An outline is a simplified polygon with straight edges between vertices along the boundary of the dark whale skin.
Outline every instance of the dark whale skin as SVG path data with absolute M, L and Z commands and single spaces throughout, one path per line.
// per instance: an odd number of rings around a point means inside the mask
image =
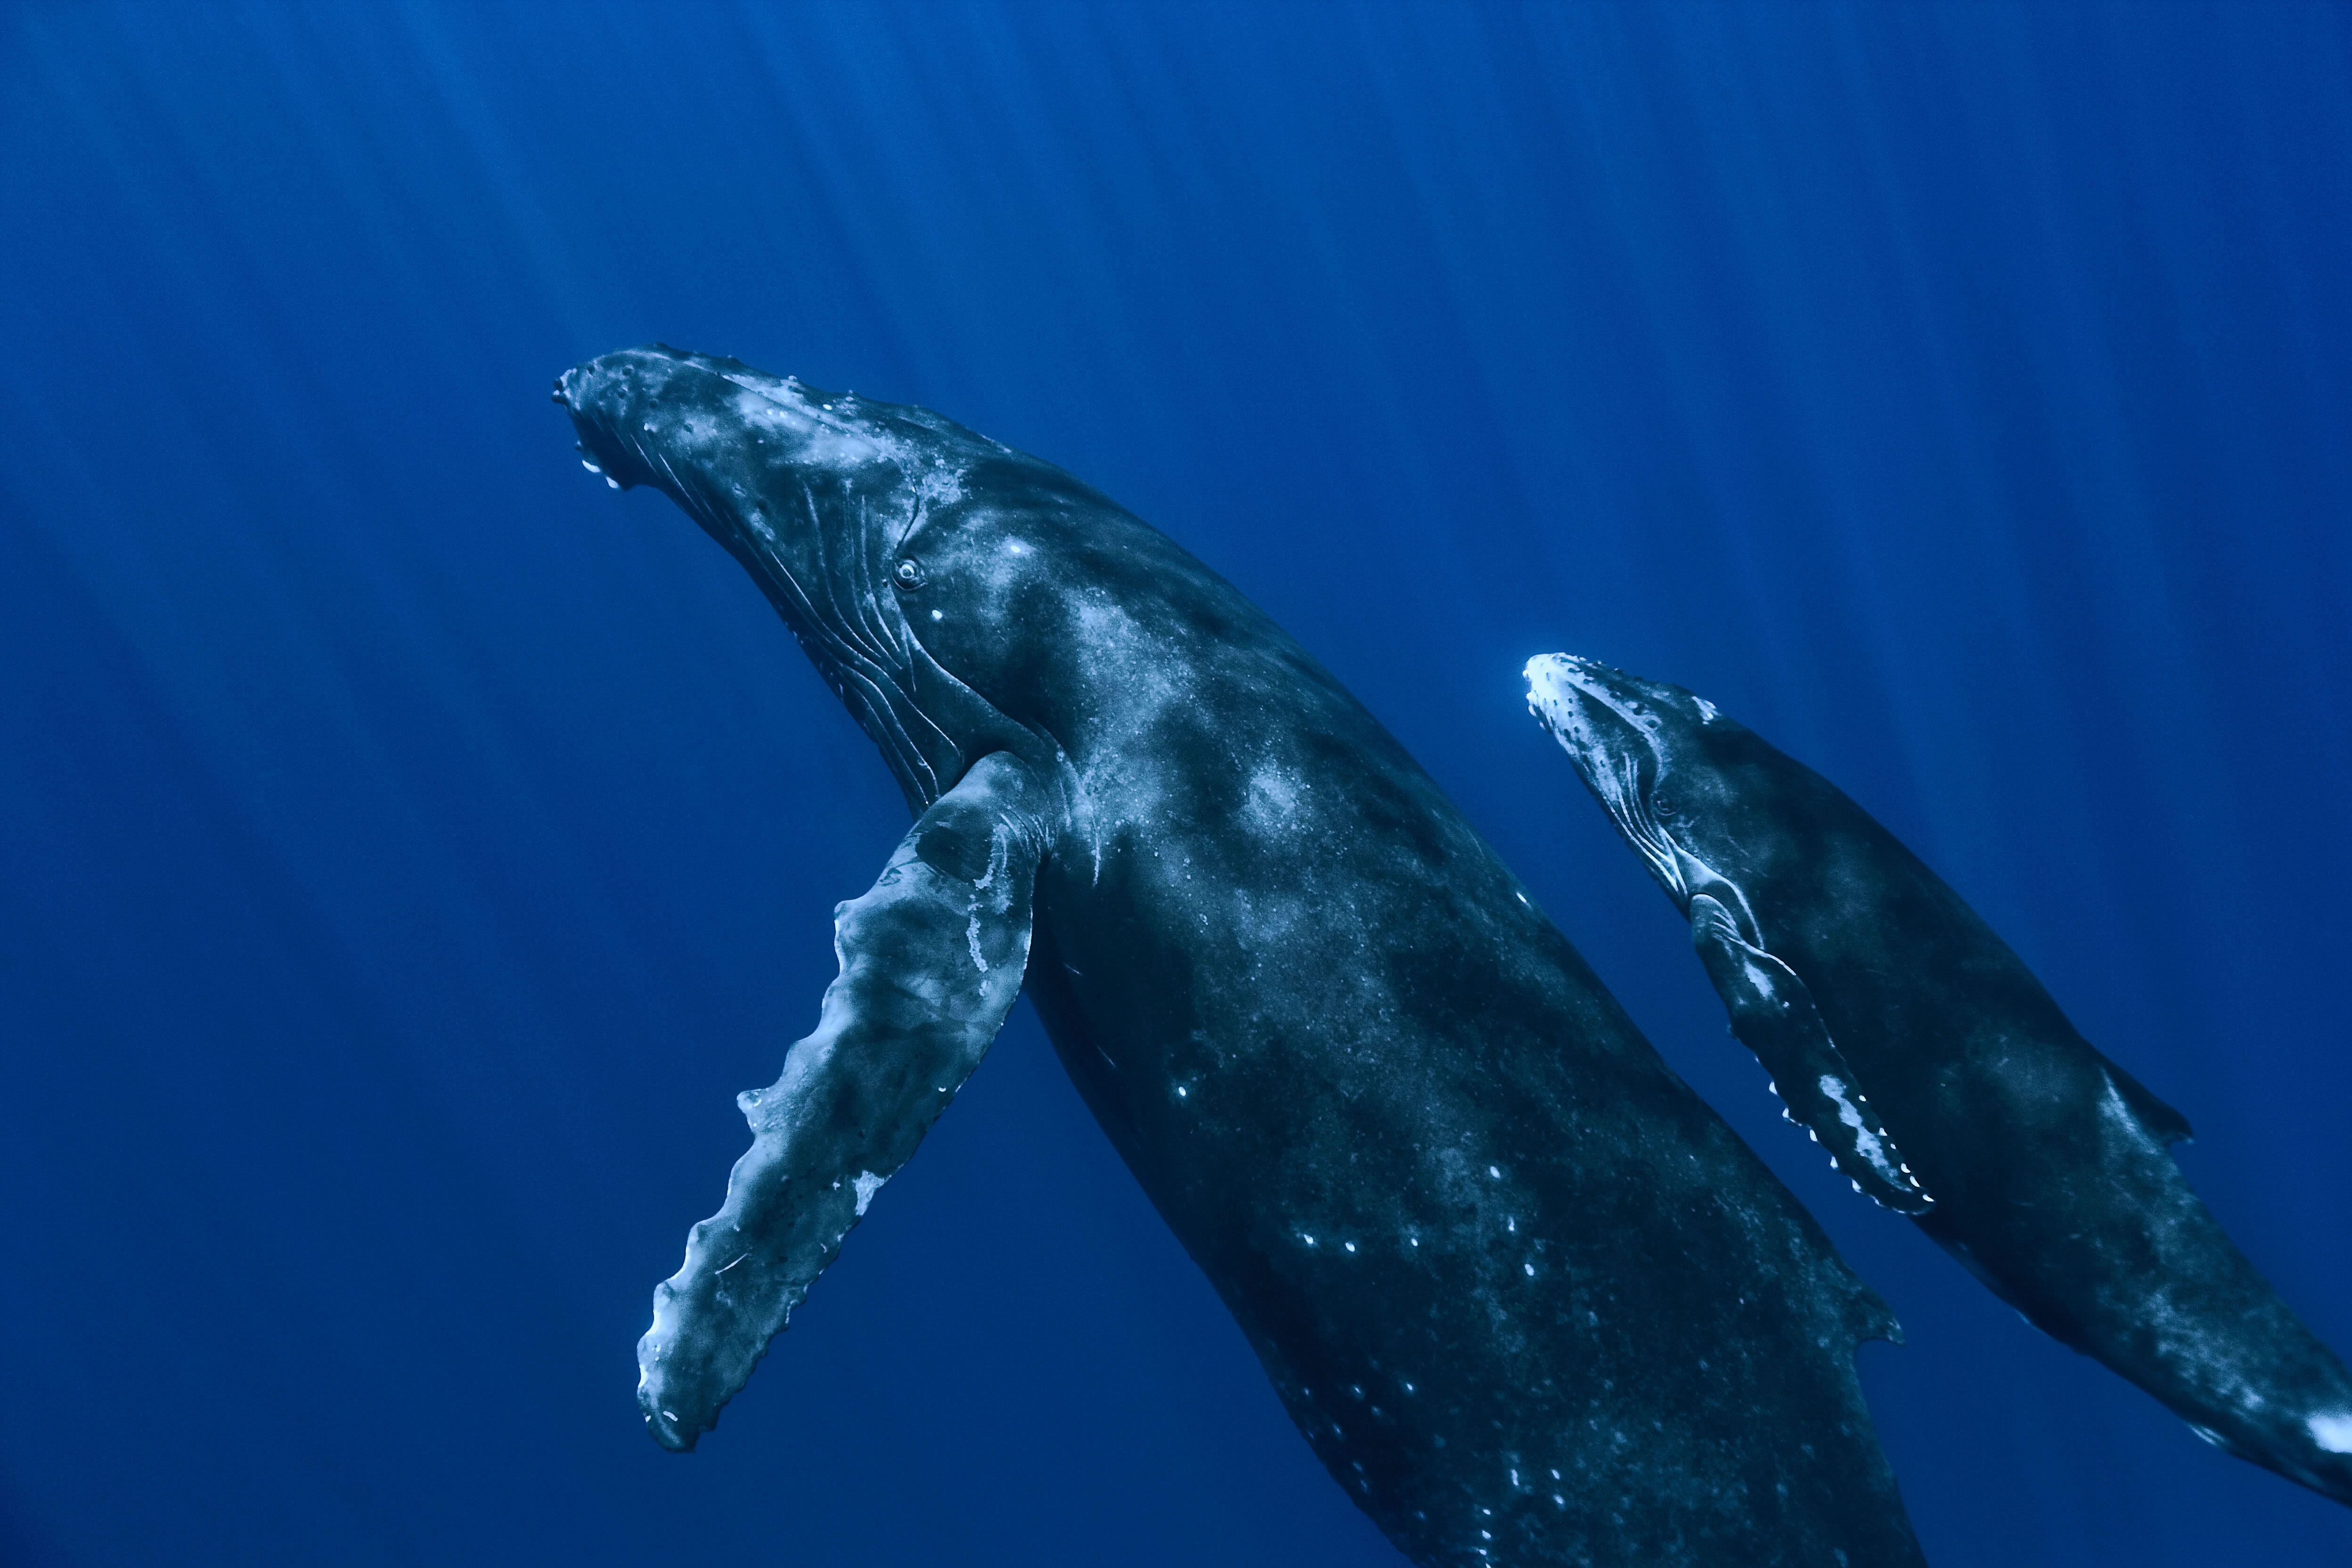
M 1436 784 L 1333 677 L 1229 584 L 1156 531 L 1068 475 L 921 410 L 835 397 L 723 361 L 652 346 L 590 362 L 558 383 L 591 463 L 616 483 L 662 488 L 745 564 L 878 742 L 913 805 L 926 808 L 982 756 L 1014 757 L 1059 804 L 1044 830 L 1025 984 L 1065 1066 L 1131 1171 L 1235 1316 L 1293 1418 L 1336 1480 L 1420 1564 L 1910 1564 L 1921 1561 L 1854 1376 L 1854 1345 L 1894 1326 L 1789 1193 L 1675 1076 Z
M 1538 709 L 1628 839 L 1661 832 L 1692 862 L 1738 889 L 1769 952 L 1791 969 L 1932 1205 L 1913 1222 L 2032 1323 L 2149 1392 L 2210 1441 L 2340 1502 L 2352 1503 L 2352 1377 L 2240 1252 L 2189 1187 L 2166 1145 L 2189 1137 L 2189 1123 L 2082 1037 L 2025 963 L 1939 877 L 1835 785 L 1682 688 L 1556 655 L 1528 667 Z M 1610 798 L 1630 776 L 1648 799 L 1647 823 Z

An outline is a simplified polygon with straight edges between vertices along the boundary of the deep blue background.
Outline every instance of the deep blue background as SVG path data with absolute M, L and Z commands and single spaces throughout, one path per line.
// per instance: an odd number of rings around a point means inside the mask
M 591 353 L 656 337 L 945 413 L 1076 470 L 1166 529 L 1265 604 L 1387 721 L 1500 847 L 1671 1057 L 1800 1191 L 1910 1331 L 1861 1363 L 1916 1524 L 1939 1565 L 2352 1563 L 2352 1514 L 2205 1447 L 2141 1394 L 2040 1337 L 1786 1133 L 1659 897 L 1520 705 L 1521 661 L 1562 647 L 1691 685 L 1835 778 L 1927 857 L 2027 956 L 2085 1032 L 2197 1123 L 2188 1170 L 2248 1252 L 2324 1335 L 2352 1348 L 2351 1064 L 2341 1005 L 2351 941 L 2352 9 L 2298 5 L 1402 8 L 486 6 L 287 8 L 13 5 L 0 11 L 0 1262 L 8 1327 L 0 1556 L 11 1564 L 601 1563 L 1381 1564 L 1397 1561 L 1296 1439 L 1239 1336 L 1087 1120 L 1025 1010 L 696 1457 L 658 1453 L 634 1412 L 632 1343 L 746 1135 L 730 1096 L 772 1077 L 832 973 L 827 911 L 868 884 L 905 820 L 881 764 L 735 566 L 658 496 L 615 497 L 578 468 L 547 378 Z

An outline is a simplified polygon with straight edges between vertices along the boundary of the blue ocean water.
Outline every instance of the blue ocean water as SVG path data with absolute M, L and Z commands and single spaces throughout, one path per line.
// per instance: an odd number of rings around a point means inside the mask
M 2146 1396 L 2034 1331 L 1788 1133 L 1659 896 L 1521 705 L 1522 661 L 1560 648 L 1691 686 L 1833 777 L 1934 864 L 2029 960 L 2084 1032 L 2197 1124 L 2183 1164 L 2242 1247 L 2315 1328 L 2352 1349 L 2351 1063 L 2340 1001 L 2351 934 L 2352 14 L 2340 5 L 676 5 L 119 6 L 17 2 L 0 30 L 0 1275 L 15 1329 L 0 1457 L 0 1560 L 10 1564 L 600 1563 L 1381 1564 L 1400 1562 L 1297 1440 L 1236 1331 L 1079 1106 L 1026 1007 L 697 1455 L 657 1452 L 634 1409 L 634 1340 L 746 1136 L 732 1093 L 771 1079 L 833 973 L 829 910 L 867 886 L 906 820 L 882 764 L 740 571 L 667 502 L 583 474 L 547 378 L 589 354 L 654 337 L 947 414 L 1082 474 L 1239 583 L 1349 682 L 1467 809 L 1674 1061 L 1803 1197 L 1909 1332 L 1860 1357 L 1880 1429 L 1931 1561 L 2070 1565 L 2352 1563 L 2352 1514 L 2205 1446 Z

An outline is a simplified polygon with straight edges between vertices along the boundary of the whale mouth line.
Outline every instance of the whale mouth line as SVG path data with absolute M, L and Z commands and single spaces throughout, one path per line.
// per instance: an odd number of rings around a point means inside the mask
M 954 481 L 914 471 L 916 453 L 845 396 L 829 401 L 792 377 L 778 382 L 727 362 L 649 344 L 572 367 L 553 379 L 551 399 L 572 415 L 583 462 L 617 489 L 646 484 L 663 491 L 751 572 L 825 682 L 851 710 L 911 798 L 936 801 L 961 771 L 962 751 L 915 700 L 923 655 L 884 582 L 891 554 Z M 891 494 L 874 493 L 887 474 Z
M 1686 907 L 1691 889 L 1681 867 L 1686 855 L 1659 822 L 1654 808 L 1654 794 L 1667 768 L 1652 725 L 1643 725 L 1607 685 L 1589 672 L 1608 668 L 1573 655 L 1557 654 L 1531 659 L 1526 669 L 1530 710 L 1567 752 L 1577 772 L 1656 879 L 1682 908 Z
M 1691 850 L 1663 825 L 1654 802 L 1671 770 L 1663 736 L 1665 722 L 1654 700 L 1638 700 L 1619 692 L 1612 678 L 1624 679 L 1622 672 L 1589 658 L 1561 653 L 1529 661 L 1530 708 L 1562 746 L 1590 789 L 1618 825 L 1622 836 L 1686 915 L 1694 897 L 1710 896 L 1725 908 L 1740 939 L 1761 951 L 1765 946 L 1761 928 L 1743 888 Z M 1711 706 L 1693 697 L 1702 724 L 1717 717 Z
M 780 552 L 746 540 L 747 552 L 760 563 L 789 626 L 824 679 L 853 710 L 866 732 L 876 740 L 892 771 L 914 783 L 926 800 L 934 799 L 954 782 L 940 779 L 926 748 L 912 732 L 906 716 L 910 710 L 939 741 L 952 749 L 952 742 L 907 696 L 913 672 L 911 654 L 860 616 L 855 621 L 842 611 L 824 563 L 822 528 L 814 496 L 804 487 L 818 566 L 811 574 L 823 585 L 830 616 L 820 612 L 814 596 Z M 893 644 L 888 650 L 866 645 L 868 637 Z

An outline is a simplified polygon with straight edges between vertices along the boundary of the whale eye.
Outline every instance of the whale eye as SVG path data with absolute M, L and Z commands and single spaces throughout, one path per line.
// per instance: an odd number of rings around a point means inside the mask
M 894 586 L 901 590 L 913 590 L 921 587 L 927 579 L 927 574 L 919 563 L 911 558 L 904 558 L 898 562 L 892 571 L 892 580 Z

